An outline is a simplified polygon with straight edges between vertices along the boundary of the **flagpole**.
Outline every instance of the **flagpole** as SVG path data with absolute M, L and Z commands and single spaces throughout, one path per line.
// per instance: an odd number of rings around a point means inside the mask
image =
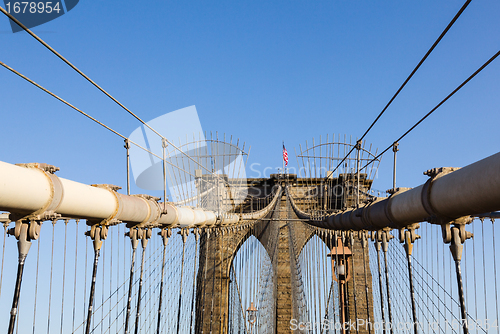
M 285 165 L 284 156 L 283 156 L 285 148 L 284 145 L 284 140 L 282 143 L 283 148 L 282 149 L 282 167 L 283 165 L 282 169 L 283 177 L 285 173 L 284 169 L 285 167 Z

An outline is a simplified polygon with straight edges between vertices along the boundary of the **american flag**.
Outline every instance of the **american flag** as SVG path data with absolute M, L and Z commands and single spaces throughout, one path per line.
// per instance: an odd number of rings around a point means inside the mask
M 287 166 L 288 162 L 288 154 L 286 149 L 284 145 L 284 142 L 283 144 L 283 159 L 285 163 L 285 167 Z

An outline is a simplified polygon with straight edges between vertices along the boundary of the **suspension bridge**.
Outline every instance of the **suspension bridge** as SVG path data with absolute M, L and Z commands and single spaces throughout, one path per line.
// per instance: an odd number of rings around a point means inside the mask
M 462 168 L 437 168 L 426 172 L 430 180 L 416 188 L 394 188 L 382 197 L 371 189 L 370 174 L 356 172 L 355 166 L 375 156 L 357 144 L 326 141 L 301 151 L 296 158 L 310 161 L 303 165 L 305 177 L 284 173 L 257 179 L 228 178 L 221 174 L 194 173 L 198 195 L 181 203 L 163 202 L 150 196 L 120 194 L 119 187 L 108 185 L 86 185 L 56 176 L 57 167 L 44 164 L 0 164 L 2 179 L 0 203 L 4 228 L 1 265 L 3 322 L 10 332 L 41 332 L 48 331 L 98 333 L 140 332 L 173 333 L 286 333 L 291 331 L 320 333 L 469 332 L 496 332 L 498 317 L 497 263 L 495 247 L 495 220 L 500 200 L 500 153 Z M 345 160 L 347 167 L 335 177 L 332 172 L 333 163 L 355 145 L 360 152 Z M 209 141 L 210 152 L 220 141 Z M 218 156 L 204 153 L 197 160 Z M 7 300 L 12 302 L 10 312 L 5 312 Z
M 295 154 L 299 171 L 293 172 L 283 166 L 279 173 L 259 178 L 245 177 L 250 148 L 227 135 L 186 133 L 186 138 L 177 142 L 140 118 L 4 9 L 0 10 L 46 48 L 142 124 L 138 136 L 125 136 L 1 61 L 3 67 L 124 140 L 126 169 L 124 188 L 110 184 L 84 184 L 59 175 L 73 175 L 47 162 L 10 164 L 0 161 L 0 220 L 3 224 L 0 271 L 0 328 L 8 333 L 305 333 L 365 334 L 424 333 L 499 333 L 500 299 L 496 239 L 500 237 L 494 221 L 500 217 L 500 152 L 466 166 L 439 166 L 423 172 L 429 180 L 414 188 L 396 186 L 398 143 L 500 55 L 499 50 L 422 118 L 382 151 L 374 150 L 365 137 L 471 2 L 467 1 L 458 12 L 362 136 L 328 135 L 301 146 Z M 392 150 L 393 186 L 385 192 L 372 187 L 382 156 Z M 134 169 L 135 182 L 163 190 L 162 198 L 144 194 L 131 194 L 131 169 L 138 160 L 148 162 L 142 170 Z

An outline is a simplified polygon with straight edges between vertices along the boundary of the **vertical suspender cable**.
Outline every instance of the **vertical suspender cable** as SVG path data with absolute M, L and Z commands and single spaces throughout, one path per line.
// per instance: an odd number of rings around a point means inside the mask
M 83 298 L 84 302 L 83 313 L 83 318 L 85 321 L 86 317 L 86 313 L 85 312 L 86 306 L 87 278 L 87 270 L 88 246 L 88 240 L 89 239 L 85 238 L 85 254 L 84 273 L 84 294 Z M 87 226 L 87 231 L 85 232 L 86 234 L 89 233 L 88 227 Z
M 20 292 L 25 261 L 27 255 L 31 244 L 28 234 L 28 223 L 21 223 L 21 233 L 18 240 L 18 249 L 19 253 L 17 274 L 11 311 L 10 316 L 9 325 L 7 333 L 9 334 L 13 334 L 14 329 L 14 325 L 16 321 L 16 315 L 17 315 Z
M 147 233 L 145 231 L 141 231 L 139 236 L 141 240 L 142 251 L 141 260 L 140 276 L 139 281 L 138 295 L 137 297 L 136 318 L 135 323 L 134 334 L 138 334 L 139 325 L 140 311 L 140 307 L 142 296 L 142 291 L 143 281 L 144 271 L 145 253 L 147 244 L 147 240 L 145 236 L 143 234 Z
M 52 223 L 52 241 L 51 262 L 50 273 L 49 294 L 48 314 L 47 319 L 47 334 L 51 333 L 50 332 L 50 327 L 51 307 L 52 291 L 53 265 L 54 245 L 54 241 L 55 225 L 57 221 L 58 220 L 53 220 Z
M 341 290 L 341 301 L 342 321 L 342 333 L 345 334 L 346 332 L 346 323 L 349 316 L 349 299 L 347 295 L 347 281 L 339 278 Z M 345 233 L 343 230 L 341 233 L 342 247 L 342 251 L 343 263 L 345 267 L 345 275 L 348 275 L 347 268 L 347 263 L 345 251 L 345 243 L 346 245 Z
M 387 294 L 388 308 L 388 313 L 390 330 L 391 334 L 394 334 L 391 305 L 390 291 L 389 284 L 389 277 L 388 266 L 387 255 L 388 245 L 389 239 L 387 230 L 382 233 L 382 246 L 384 254 L 385 267 L 386 285 Z
M 205 235 L 203 240 L 203 244 L 205 256 L 204 263 L 203 261 L 204 269 L 203 290 L 203 300 L 202 305 L 201 318 L 199 322 L 201 329 L 201 333 L 203 334 L 204 332 L 204 323 L 205 309 L 206 291 L 206 287 L 207 283 L 206 281 L 208 262 L 208 255 L 209 247 L 208 249 L 209 231 L 208 233 L 206 228 L 205 231 Z
M 224 233 L 221 229 L 221 234 L 222 234 L 220 238 L 221 244 L 221 248 L 219 253 L 220 257 L 220 265 L 219 263 L 220 269 L 220 293 L 222 293 L 223 289 L 223 272 L 222 268 L 224 253 Z M 223 315 L 224 317 L 222 306 L 223 306 L 222 299 L 221 297 L 219 300 L 219 333 L 223 333 Z M 218 195 L 221 196 L 222 194 Z
M 393 189 L 395 192 L 396 186 L 396 165 L 397 151 L 399 151 L 398 146 L 399 145 L 396 141 L 394 144 L 393 142 L 393 150 L 394 154 L 393 165 Z
M 458 289 L 461 313 L 461 318 L 463 329 L 464 334 L 469 334 L 465 299 L 460 262 L 462 257 L 463 245 L 462 246 L 463 241 L 467 239 L 467 236 L 460 235 L 459 228 L 455 226 L 451 228 L 451 240 L 450 249 L 456 268 L 456 274 Z
M 38 284 L 39 268 L 40 260 L 39 262 L 40 248 L 40 239 L 38 240 L 37 251 L 37 264 L 36 271 L 35 284 L 34 301 L 33 320 L 33 334 L 35 333 L 36 314 L 37 304 L 37 298 Z
M 4 229 L 3 240 L 2 252 L 2 256 L 0 272 L 0 298 L 1 296 L 1 292 L 3 277 L 4 258 L 5 252 L 5 247 L 6 239 L 8 224 L 6 221 L 3 225 Z
M 184 230 L 181 230 L 182 239 L 183 243 L 182 255 L 181 270 L 180 285 L 179 294 L 178 307 L 177 312 L 177 316 L 176 333 L 179 334 L 180 326 L 181 307 L 182 301 L 182 291 L 183 277 L 185 254 L 185 247 L 187 234 L 183 233 Z
M 61 334 L 63 332 L 64 314 L 64 305 L 65 287 L 65 283 L 66 263 L 66 255 L 67 235 L 67 231 L 68 219 L 65 219 L 64 224 L 65 222 L 64 246 L 63 265 L 62 286 L 61 308 L 61 325 L 60 330 Z
M 329 315 L 329 305 L 332 291 L 333 287 L 333 280 L 332 278 L 332 282 L 329 286 L 328 283 L 328 269 L 327 271 L 328 264 L 328 260 L 326 256 L 328 253 L 328 249 L 329 251 L 327 244 L 325 243 L 323 248 L 322 255 L 323 259 L 321 263 L 323 264 L 323 276 L 325 280 L 324 284 L 325 292 L 324 296 L 325 300 L 325 317 L 324 319 L 328 321 Z
M 164 199 L 163 197 L 164 203 L 164 211 L 166 207 L 167 198 L 166 191 L 167 186 L 166 175 L 167 172 L 166 167 L 166 151 L 167 143 L 166 139 L 162 139 L 162 150 L 163 158 L 162 162 L 163 168 L 163 188 Z
M 356 175 L 357 183 L 356 202 L 356 208 L 359 208 L 360 184 L 359 180 L 360 176 L 360 156 L 361 144 L 361 140 L 358 140 L 356 143 L 357 154 L 356 158 L 356 162 L 357 176 Z
M 473 255 L 474 271 L 473 269 L 474 276 L 473 274 L 474 280 L 474 285 L 473 283 L 474 289 L 474 294 L 475 302 L 474 300 L 475 312 L 475 319 L 479 318 L 478 317 L 478 312 L 477 291 L 477 287 L 476 268 L 476 255 L 475 238 L 472 238 Z M 473 223 L 473 234 L 476 235 L 475 231 L 475 227 L 476 223 Z
M 495 287 L 496 315 L 496 323 L 498 327 L 499 321 L 499 303 L 498 292 L 497 271 L 496 252 L 495 237 L 495 233 L 494 220 L 495 219 L 491 218 L 492 227 L 492 231 L 493 255 L 493 260 L 494 268 L 493 266 L 494 272 Z
M 317 261 L 314 261 L 315 265 L 311 267 L 311 278 L 313 285 L 313 289 L 311 297 L 315 300 L 314 305 L 314 318 L 315 318 L 313 323 L 315 323 L 319 320 L 320 322 L 319 305 L 318 291 L 317 280 L 317 275 L 315 271 L 318 268 Z M 313 262 L 313 254 L 317 254 L 316 250 L 317 242 L 317 238 L 315 234 L 314 233 L 312 239 L 311 237 L 310 256 L 310 260 L 312 264 Z
M 430 262 L 432 267 L 432 263 L 429 259 L 429 252 L 430 248 L 429 243 L 430 240 L 429 235 L 429 230 L 430 226 L 427 224 L 424 225 L 425 231 L 425 244 L 426 242 L 425 249 L 427 266 L 428 268 Z M 431 315 L 434 317 L 433 313 L 431 313 L 431 302 L 429 290 L 430 284 L 426 284 L 427 302 L 428 307 L 427 308 L 427 316 L 429 319 Z M 433 332 L 435 333 L 435 331 L 433 328 Z
M 381 244 L 379 240 L 378 241 L 379 233 L 378 231 L 377 233 L 377 240 L 375 240 L 375 244 L 377 255 L 378 272 L 379 284 L 380 298 L 381 308 L 382 320 L 383 330 L 384 334 L 387 334 L 387 324 L 385 320 L 384 307 L 383 295 L 382 280 L 382 276 L 380 260 L 380 252 Z
M 126 164 L 127 182 L 127 195 L 130 195 L 130 150 L 129 152 L 130 147 L 130 143 L 128 138 L 126 139 L 125 140 L 125 146 L 124 146 L 126 149 Z
M 77 283 L 77 271 L 78 265 L 77 267 L 78 261 L 77 263 L 78 255 L 78 244 L 79 224 L 79 219 L 78 219 L 74 222 L 76 223 L 75 242 L 75 248 L 74 277 L 74 285 L 73 304 L 72 325 L 72 333 L 74 333 L 75 320 L 76 312 L 76 303 Z
M 418 334 L 418 326 L 415 301 L 413 281 L 412 264 L 411 258 L 412 258 L 413 243 L 410 237 L 410 232 L 405 230 L 405 248 L 407 256 L 408 271 L 409 275 L 410 295 L 411 299 L 412 311 L 414 327 L 414 334 Z M 402 233 L 404 232 L 399 232 Z
M 126 311 L 124 333 L 126 334 L 128 333 L 129 321 L 131 310 L 132 291 L 133 287 L 133 280 L 135 263 L 136 251 L 138 244 L 137 233 L 138 233 L 136 228 L 131 228 L 127 234 L 130 238 L 132 247 L 132 251 L 130 271 L 129 280 L 128 295 Z M 124 268 L 125 270 L 125 265 Z
M 355 271 L 354 256 L 354 236 L 352 231 L 351 230 L 350 236 L 350 240 L 351 248 L 353 252 L 352 259 L 352 268 L 353 288 L 354 305 L 355 317 L 355 321 L 356 323 L 358 319 L 357 300 L 356 285 L 356 281 L 355 277 L 356 275 Z M 358 325 L 355 326 L 356 333 L 358 333 L 359 329 L 358 330 Z M 358 158 L 358 162 L 359 164 L 359 160 Z M 359 189 L 358 187 L 358 191 L 359 193 Z M 359 178 L 359 173 L 358 176 Z
M 96 276 L 97 278 L 98 261 L 100 253 L 100 249 L 102 244 L 100 233 L 101 235 L 101 228 L 97 227 L 96 229 L 93 225 L 92 229 L 91 229 L 88 234 L 94 241 L 93 243 L 94 247 L 94 263 L 93 267 L 91 287 L 90 291 L 88 309 L 86 325 L 85 334 L 90 334 L 90 329 L 93 311 L 93 306 L 95 290 Z
M 194 233 L 195 233 L 195 257 L 194 261 L 193 278 L 193 282 L 192 303 L 191 307 L 190 328 L 190 333 L 193 333 L 194 327 L 193 318 L 194 320 L 194 313 L 196 290 L 195 292 L 196 286 L 196 273 L 198 254 L 198 247 L 199 235 L 199 231 L 197 228 Z
M 103 332 L 104 312 L 104 306 L 105 302 L 104 298 L 105 292 L 105 276 L 106 260 L 106 256 L 107 252 L 105 251 L 106 247 L 102 248 L 102 266 L 103 268 L 102 273 L 102 277 L 101 298 L 101 306 L 100 304 L 101 315 L 99 323 L 100 323 L 100 327 L 101 333 Z M 94 331 L 97 326 L 92 330 Z
M 487 304 L 487 299 L 486 278 L 486 269 L 485 252 L 485 248 L 484 243 L 485 245 L 484 225 L 484 218 L 480 218 L 481 222 L 482 236 L 482 252 L 483 272 L 483 277 L 484 297 L 484 301 L 485 319 L 488 319 Z
M 367 251 L 367 236 L 365 231 L 363 231 L 361 243 L 362 243 L 363 261 L 363 268 L 365 285 L 366 305 L 367 311 L 368 329 L 368 333 L 371 334 L 371 324 L 370 313 L 369 294 L 368 281 L 367 277 L 366 262 L 366 256 L 365 252 Z
M 110 248 L 110 262 L 109 266 L 110 270 L 109 277 L 109 310 L 107 315 L 108 317 L 108 331 L 110 330 L 111 326 L 111 316 L 112 304 L 111 306 L 112 300 L 112 289 L 113 269 L 113 255 L 112 253 L 114 248 L 113 245 L 113 233 L 111 233 Z M 104 268 L 104 264 L 103 262 L 103 266 Z M 104 274 L 104 269 L 103 272 Z
M 337 292 L 339 296 L 339 318 L 342 306 L 340 302 L 341 296 L 340 298 L 341 285 L 339 280 L 337 280 Z M 334 247 L 339 247 L 338 239 L 337 235 L 337 231 L 335 231 L 334 234 Z M 336 252 L 335 257 L 335 263 L 338 264 L 339 264 L 339 261 L 338 252 Z M 338 272 L 336 268 L 334 267 L 332 262 L 332 274 L 334 271 L 337 272 L 336 276 L 338 277 Z M 335 310 L 334 313 L 334 321 L 336 324 L 335 317 Z M 336 266 L 338 269 L 338 265 Z M 335 301 L 334 304 L 335 306 Z
M 209 333 L 212 334 L 213 322 L 214 301 L 215 295 L 215 290 L 216 270 L 216 254 L 217 242 L 219 238 L 214 238 L 213 243 L 213 254 L 212 252 L 213 260 L 213 267 L 212 272 L 213 270 L 212 278 L 213 276 L 212 283 L 212 290 L 211 303 L 210 320 Z M 216 235 L 217 237 L 217 232 Z
M 161 317 L 162 299 L 163 295 L 164 277 L 165 268 L 166 254 L 166 248 L 168 240 L 169 235 L 171 232 L 171 230 L 163 229 L 162 230 L 159 234 L 161 235 L 163 244 L 163 255 L 162 260 L 161 279 L 160 286 L 159 299 L 159 303 L 157 317 L 158 315 L 157 324 L 157 328 L 156 333 L 158 334 L 160 333 Z
M 117 233 L 117 243 L 118 241 L 117 250 L 118 251 L 117 258 L 117 285 L 119 285 L 120 279 L 121 278 L 120 269 L 121 257 L 125 262 L 125 251 L 124 251 L 122 256 L 120 256 L 121 246 L 120 247 L 120 242 L 121 238 L 120 237 L 122 234 L 120 225 L 119 224 L 116 231 Z M 120 298 L 120 294 L 117 294 L 117 302 L 116 315 L 115 319 L 118 321 L 118 320 L 121 315 L 124 308 L 120 309 L 121 306 L 122 308 L 122 300 L 124 300 L 124 296 Z M 123 276 L 123 283 L 119 286 L 119 290 L 125 285 L 126 273 L 124 269 Z M 124 290 L 123 294 L 124 292 L 125 294 L 125 288 Z M 124 268 L 125 270 L 125 265 Z

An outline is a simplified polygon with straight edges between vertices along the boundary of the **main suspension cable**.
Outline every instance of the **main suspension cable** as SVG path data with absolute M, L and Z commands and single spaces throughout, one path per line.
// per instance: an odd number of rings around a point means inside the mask
M 210 174 L 215 176 L 224 182 L 226 181 L 216 174 L 208 169 L 203 165 L 198 162 L 162 135 L 129 109 L 91 79 L 54 49 L 24 25 L 11 14 L 4 9 L 4 8 L 0 6 L 0 11 L 24 30 L 59 58 L 83 77 L 98 89 L 131 115 L 165 141 L 175 149 L 192 161 Z
M 396 98 L 410 80 L 428 57 L 446 34 L 471 2 L 473 0 L 467 0 L 454 17 L 436 40 L 431 47 L 426 53 L 403 83 L 399 88 L 376 118 L 364 133 L 359 140 L 362 141 L 365 137 Z M 334 172 L 338 169 L 355 148 L 353 145 L 350 150 L 348 154 L 343 158 L 333 171 Z
M 430 111 L 402 135 L 383 151 L 378 155 L 369 161 L 366 165 L 361 168 L 361 170 L 365 168 L 373 162 L 375 161 L 386 152 L 393 147 L 394 143 L 397 143 L 407 135 L 435 111 L 440 107 L 450 98 L 462 88 L 471 80 L 485 68 L 494 60 L 500 55 L 500 50 L 496 53 L 478 69 L 449 94 Z
M 161 160 L 163 160 L 161 157 L 133 141 L 129 139 L 125 136 L 91 116 L 60 97 L 27 77 L 4 63 L 0 61 L 0 65 L 14 73 L 40 89 L 63 103 L 100 125 L 125 140 L 148 153 Z M 165 160 L 165 162 L 175 168 L 188 174 L 192 175 L 193 174 L 173 164 L 172 162 Z

